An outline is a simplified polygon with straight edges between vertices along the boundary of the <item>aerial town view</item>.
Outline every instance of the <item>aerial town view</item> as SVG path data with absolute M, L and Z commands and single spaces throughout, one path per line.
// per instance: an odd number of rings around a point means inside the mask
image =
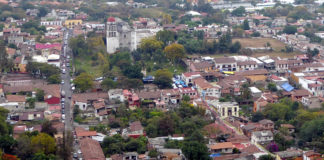
M 0 0 L 0 160 L 324 160 L 324 0 Z

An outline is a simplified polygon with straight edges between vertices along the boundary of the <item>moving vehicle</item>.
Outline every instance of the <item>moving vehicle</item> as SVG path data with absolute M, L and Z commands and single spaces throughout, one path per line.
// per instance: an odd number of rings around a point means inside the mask
M 65 91 L 63 89 L 61 92 L 61 97 L 65 97 Z M 64 82 L 64 81 L 63 80 L 63 82 Z
M 65 120 L 65 114 L 62 114 L 62 119 Z

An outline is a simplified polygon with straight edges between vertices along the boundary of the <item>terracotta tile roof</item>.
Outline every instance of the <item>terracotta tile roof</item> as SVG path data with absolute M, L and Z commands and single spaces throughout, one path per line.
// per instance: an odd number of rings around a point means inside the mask
M 93 103 L 94 108 L 97 109 L 105 108 L 105 103 L 102 99 L 101 101 L 97 101 Z
M 265 75 L 269 73 L 266 69 L 259 69 L 255 70 L 250 70 L 238 72 L 234 73 L 237 75 L 245 76 L 256 75 Z
M 157 99 L 161 97 L 161 91 L 148 92 L 144 91 L 145 92 L 138 92 L 137 94 L 139 98 L 144 99 Z
M 136 122 L 132 122 L 130 125 L 130 130 L 131 132 L 143 130 L 144 129 L 143 126 L 142 126 L 140 121 L 134 121 Z
M 281 78 L 279 78 L 279 77 L 275 75 L 271 75 L 270 78 L 274 80 L 281 80 Z
M 210 63 L 206 61 L 201 62 L 193 63 L 194 67 L 199 70 L 202 69 L 208 68 L 213 66 L 215 64 Z
M 294 129 L 295 127 L 293 125 L 289 124 L 281 124 L 281 127 L 284 127 L 290 129 Z
M 97 135 L 96 131 L 89 131 L 81 127 L 76 127 L 75 130 L 77 136 L 80 137 L 95 136 Z
M 35 48 L 41 50 L 43 49 L 47 49 L 55 47 L 61 47 L 61 44 L 59 43 L 48 44 L 36 43 Z
M 101 147 L 98 141 L 96 141 L 90 138 L 85 138 L 80 140 L 80 146 L 81 150 L 84 160 L 104 160 L 106 159 Z
M 15 133 L 13 134 L 18 134 L 23 133 L 27 130 L 27 126 L 25 125 L 18 125 L 14 126 L 13 132 Z
M 72 100 L 78 102 L 83 102 L 85 103 L 89 101 L 87 100 L 96 100 L 101 98 L 102 99 L 106 99 L 108 98 L 108 94 L 104 92 L 92 92 L 90 93 L 85 93 L 73 94 L 72 96 Z
M 274 122 L 270 120 L 266 119 L 262 119 L 264 120 L 259 121 L 259 123 L 264 125 L 269 124 L 274 124 Z
M 252 144 L 247 147 L 242 149 L 241 152 L 243 153 L 247 153 L 251 154 L 261 152 L 258 148 L 259 147 L 257 147 L 253 144 Z
M 227 139 L 229 141 L 227 142 L 238 143 L 245 143 L 250 142 L 250 140 L 247 136 L 243 135 L 234 134 L 234 136 Z
M 20 95 L 6 95 L 6 98 L 8 102 L 25 102 L 26 100 L 26 96 Z
M 113 155 L 112 155 L 109 157 L 113 160 L 123 160 L 123 155 L 119 154 L 115 154 Z
M 300 89 L 298 90 L 294 90 L 293 93 L 294 96 L 306 96 L 310 95 L 309 91 L 308 91 L 304 89 Z
M 203 89 L 210 88 L 214 87 L 204 79 L 202 78 L 197 78 L 193 80 L 196 85 Z
M 309 151 L 304 154 L 308 157 L 313 156 L 320 156 L 321 154 L 313 151 Z
M 60 122 L 53 122 L 52 125 L 53 129 L 54 128 L 59 132 L 63 132 L 65 130 L 64 123 Z
M 234 58 L 230 57 L 224 57 L 222 58 L 216 58 L 214 59 L 215 63 L 219 63 L 223 64 L 224 63 L 235 63 L 236 61 Z
M 163 95 L 167 95 L 174 96 L 180 95 L 179 90 L 180 89 L 163 89 L 165 90 L 161 90 L 161 92 Z
M 288 60 L 275 60 L 275 64 L 287 64 L 288 66 Z
M 37 83 L 32 85 L 27 85 L 11 86 L 5 85 L 4 88 L 5 93 L 16 93 L 22 91 L 27 92 L 31 91 L 35 91 L 37 88 L 43 90 L 45 90 L 44 91 L 46 95 L 44 96 L 51 95 L 56 97 L 60 97 L 60 85 L 56 84 L 44 85 L 42 82 L 41 84 Z
M 234 148 L 233 144 L 231 143 L 233 142 L 222 142 L 224 143 L 219 143 L 208 146 L 208 148 L 215 150 L 220 149 L 230 148 Z
M 237 62 L 238 67 L 240 65 L 254 65 L 258 64 L 254 61 L 241 61 Z
M 182 74 L 186 77 L 190 77 L 194 75 L 200 75 L 200 73 L 198 72 L 187 72 Z

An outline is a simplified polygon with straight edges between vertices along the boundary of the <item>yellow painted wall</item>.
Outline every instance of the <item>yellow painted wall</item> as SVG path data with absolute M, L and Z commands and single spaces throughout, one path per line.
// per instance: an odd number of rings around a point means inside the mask
M 81 25 L 83 21 L 78 19 L 68 19 L 70 20 L 66 20 L 64 23 L 64 26 L 69 28 L 73 28 L 74 26 Z

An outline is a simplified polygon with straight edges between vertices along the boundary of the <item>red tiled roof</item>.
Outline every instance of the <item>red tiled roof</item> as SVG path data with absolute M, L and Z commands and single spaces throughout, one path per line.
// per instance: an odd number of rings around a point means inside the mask
M 49 109 L 51 111 L 57 110 L 61 110 L 61 106 L 50 106 Z
M 44 100 L 47 104 L 60 104 L 60 98 L 56 97 L 52 97 Z
M 210 88 L 214 87 L 204 79 L 202 78 L 197 78 L 193 80 L 196 85 L 203 89 Z
M 281 78 L 279 78 L 279 77 L 275 75 L 271 75 L 271 79 L 276 80 L 281 80 Z
M 74 94 L 72 96 L 73 101 L 81 102 L 85 102 L 85 103 L 89 100 L 93 100 L 104 99 L 108 98 L 108 94 L 104 92 L 94 92 L 90 93 L 86 93 Z
M 98 141 L 96 141 L 90 138 L 85 138 L 80 140 L 80 146 L 81 150 L 84 160 L 104 160 L 106 159 L 101 147 Z
M 26 131 L 27 127 L 26 125 L 16 125 L 18 126 L 14 126 L 13 132 L 16 134 L 24 133 Z
M 8 102 L 25 102 L 26 100 L 26 96 L 20 95 L 7 95 L 6 98 Z
M 142 126 L 140 121 L 136 121 L 134 122 L 133 122 L 130 124 L 130 128 L 131 132 L 143 130 L 144 129 L 143 126 Z
M 79 127 L 78 126 L 75 130 L 77 137 L 83 137 L 96 136 L 97 134 L 97 132 L 95 131 L 88 131 L 83 128 Z
M 198 72 L 187 72 L 182 74 L 186 77 L 190 77 L 194 75 L 200 75 L 200 73 Z
M 47 49 L 55 47 L 61 47 L 61 44 L 59 43 L 48 44 L 36 43 L 35 48 L 38 49 Z
M 209 148 L 214 150 L 228 148 L 234 148 L 233 144 L 231 143 L 233 142 L 222 142 L 224 143 L 219 143 L 212 145 L 209 146 Z

